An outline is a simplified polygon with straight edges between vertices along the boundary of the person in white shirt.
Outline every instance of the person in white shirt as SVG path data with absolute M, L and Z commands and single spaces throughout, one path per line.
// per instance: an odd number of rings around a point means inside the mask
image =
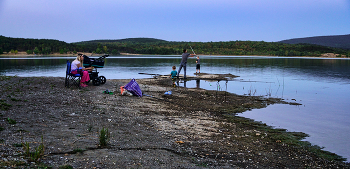
M 73 74 L 77 74 L 80 72 L 77 70 L 81 69 L 81 73 L 82 75 L 80 83 L 81 88 L 82 87 L 86 87 L 89 86 L 85 83 L 90 80 L 89 73 L 88 74 L 89 69 L 91 72 L 91 66 L 90 68 L 86 68 L 82 66 L 83 64 L 84 57 L 83 54 L 79 53 L 76 59 L 72 62 L 71 67 L 71 73 Z

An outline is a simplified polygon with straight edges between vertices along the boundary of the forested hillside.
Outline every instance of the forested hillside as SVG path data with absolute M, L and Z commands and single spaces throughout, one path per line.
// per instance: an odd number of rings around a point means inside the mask
M 185 47 L 191 53 L 190 46 L 197 54 L 210 55 L 253 55 L 276 56 L 319 56 L 324 53 L 335 53 L 350 56 L 350 50 L 322 46 L 310 44 L 288 44 L 276 42 L 250 41 L 239 41 L 217 42 L 175 42 L 149 38 L 133 38 L 117 40 L 95 40 L 72 43 L 68 43 L 56 40 L 44 39 L 35 39 L 13 38 L 0 36 L 0 54 L 5 53 L 15 53 L 19 51 L 24 51 L 31 55 L 32 53 L 39 54 L 63 53 L 92 52 L 99 54 L 105 53 L 112 54 L 126 53 L 143 54 L 170 55 L 180 55 Z
M 7 53 L 11 52 L 11 53 L 20 51 L 24 51 L 28 53 L 29 54 L 35 53 L 36 54 L 48 54 L 60 52 L 61 53 L 66 53 L 70 51 L 76 51 L 83 50 L 80 47 L 75 44 L 70 44 L 62 41 L 47 39 L 34 39 L 16 38 L 12 38 L 8 37 L 0 36 L 0 54 L 4 53 L 3 52 Z
M 273 42 L 251 41 L 240 41 L 218 42 L 169 42 L 152 42 L 148 43 L 134 42 L 126 42 L 86 43 L 83 45 L 90 49 L 98 45 L 103 46 L 107 46 L 111 50 L 117 50 L 121 52 L 131 53 L 146 54 L 158 54 L 162 55 L 171 54 L 181 54 L 184 48 L 190 49 L 190 45 L 197 54 L 214 55 L 257 55 L 280 56 L 317 56 L 324 53 L 340 53 L 346 55 L 350 51 L 342 49 L 326 47 L 317 45 L 303 44 L 286 44 Z M 192 50 L 188 50 L 189 52 Z
M 349 50 L 350 48 L 350 33 L 349 35 L 345 35 L 329 36 L 318 36 L 314 37 L 298 38 L 280 41 L 281 43 L 292 44 L 313 44 L 331 47 L 347 49 Z

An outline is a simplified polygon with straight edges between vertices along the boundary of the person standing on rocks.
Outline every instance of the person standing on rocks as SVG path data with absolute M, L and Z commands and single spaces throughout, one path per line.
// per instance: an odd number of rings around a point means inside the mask
M 196 74 L 198 70 L 198 73 L 200 73 L 200 61 L 199 56 L 197 56 L 196 65 Z
M 193 57 L 197 55 L 195 54 L 191 54 L 187 53 L 187 49 L 183 49 L 182 59 L 179 67 L 177 78 L 179 78 L 179 75 L 181 71 L 182 67 L 184 67 L 184 79 L 186 79 L 186 66 L 188 57 Z

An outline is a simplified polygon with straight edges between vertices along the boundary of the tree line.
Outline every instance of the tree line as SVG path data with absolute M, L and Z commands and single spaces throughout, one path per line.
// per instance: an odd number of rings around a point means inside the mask
M 35 39 L 15 38 L 0 36 L 0 54 L 5 53 L 15 53 L 19 51 L 26 52 L 29 54 L 46 54 L 59 53 L 64 54 L 82 52 L 86 52 L 100 54 L 104 53 L 116 55 L 122 53 L 147 54 L 162 55 L 177 55 L 181 54 L 183 49 L 190 49 L 191 46 L 196 54 L 211 55 L 252 55 L 275 56 L 319 56 L 324 53 L 333 53 L 345 55 L 350 58 L 350 50 L 343 49 L 310 44 L 288 44 L 276 42 L 252 41 L 238 41 L 216 42 L 175 42 L 149 38 L 133 38 L 118 40 L 100 40 L 86 41 L 74 43 L 67 43 L 62 41 L 47 39 Z

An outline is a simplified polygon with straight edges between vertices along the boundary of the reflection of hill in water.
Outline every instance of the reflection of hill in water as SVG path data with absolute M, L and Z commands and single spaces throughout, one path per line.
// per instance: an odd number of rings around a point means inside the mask
M 302 58 L 243 58 L 245 59 L 239 58 L 241 59 L 203 59 L 201 63 L 209 64 L 210 66 L 223 67 L 229 67 L 238 68 L 244 71 L 250 71 L 249 68 L 260 68 L 263 72 L 267 69 L 279 69 L 279 70 L 289 74 L 308 74 L 314 77 L 338 78 L 345 79 L 350 79 L 350 69 L 349 71 L 350 63 L 350 59 L 334 59 Z M 233 72 L 229 72 L 238 76 L 240 75 Z
M 304 74 L 314 77 L 322 77 L 328 79 L 338 78 L 347 80 L 350 79 L 350 59 L 331 59 L 309 58 L 294 58 L 272 57 L 207 57 L 203 56 L 201 59 L 201 68 L 203 73 L 218 74 L 225 74 L 230 73 L 239 76 L 249 73 L 259 76 L 259 72 L 274 71 L 278 71 L 289 74 L 303 75 Z M 113 57 L 105 59 L 105 69 L 98 69 L 105 74 L 112 74 L 111 78 L 121 78 L 122 74 L 134 75 L 142 72 L 160 74 L 169 74 L 173 65 L 178 66 L 181 60 L 180 56 L 173 56 L 151 57 L 143 56 L 141 57 L 133 57 L 123 58 Z M 66 60 L 74 60 L 74 58 L 50 59 L 0 59 L 0 72 L 19 72 L 19 74 L 27 74 L 35 69 L 36 73 L 40 73 L 40 71 L 45 71 L 45 74 L 58 70 L 55 69 L 65 69 Z M 195 68 L 195 59 L 189 57 L 187 66 L 188 76 Z M 116 77 L 114 77 L 116 73 L 120 74 Z M 145 78 L 142 74 L 141 78 Z
M 305 74 L 309 74 L 315 77 L 320 77 L 333 79 L 335 78 L 346 79 L 350 79 L 349 69 L 350 61 L 350 60 L 346 60 L 320 59 L 300 59 L 300 65 L 296 68 L 300 71 Z

